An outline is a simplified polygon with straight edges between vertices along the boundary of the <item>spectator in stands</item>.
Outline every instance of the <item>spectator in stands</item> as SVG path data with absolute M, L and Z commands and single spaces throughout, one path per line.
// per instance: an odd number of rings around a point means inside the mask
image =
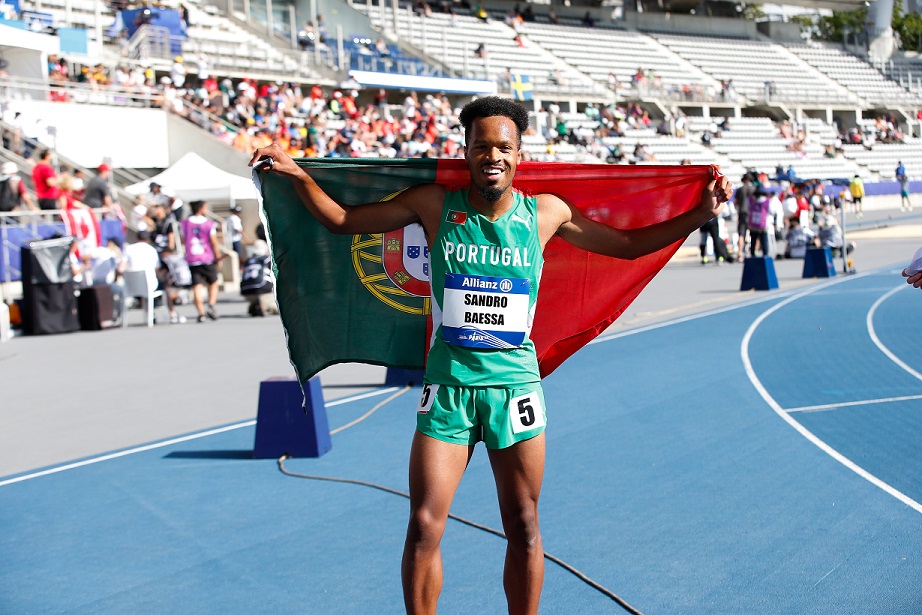
M 322 14 L 318 14 L 317 17 L 316 30 L 317 42 L 319 43 L 326 44 L 327 38 L 326 23 L 324 18 Z
M 211 78 L 210 65 L 210 58 L 203 52 L 199 52 L 196 57 L 195 61 L 197 70 L 198 86 L 200 87 L 204 87 L 205 82 Z
M 386 42 L 383 37 L 378 37 L 375 43 L 375 49 L 379 55 L 383 58 L 389 58 L 391 54 Z
M 181 222 L 181 232 L 185 253 L 185 259 L 189 266 L 192 276 L 192 290 L 199 323 L 205 322 L 206 317 L 212 320 L 219 320 L 215 307 L 218 294 L 218 280 L 217 263 L 225 257 L 220 247 L 217 237 L 216 223 L 207 217 L 208 210 L 206 201 L 194 201 L 190 204 L 193 214 Z M 207 310 L 200 291 L 207 290 Z
M 548 12 L 547 16 L 550 23 L 556 25 L 560 25 L 560 20 L 552 6 Z
M 297 33 L 297 40 L 298 44 L 302 50 L 314 47 L 316 35 L 315 35 L 313 22 L 307 21 L 302 29 Z
M 482 41 L 474 50 L 474 55 L 479 58 L 486 59 L 487 57 L 487 51 L 485 45 Z
M 656 157 L 650 152 L 645 144 L 639 142 L 635 144 L 633 155 L 635 162 L 656 162 Z
M 70 243 L 69 262 L 73 280 L 75 287 L 82 288 L 93 284 L 90 275 L 90 264 L 91 258 L 88 253 L 81 256 L 78 254 L 79 246 L 79 242 L 75 240 Z
M 170 76 L 172 83 L 178 90 L 184 87 L 187 72 L 183 62 L 184 62 L 183 56 L 175 56 L 171 69 Z
M 77 185 L 73 175 L 65 173 L 58 176 L 58 194 L 57 207 L 58 209 L 67 211 L 75 209 L 89 209 L 88 206 L 78 199 L 75 194 Z
M 474 12 L 475 16 L 483 22 L 486 23 L 489 19 L 489 15 L 485 8 L 484 8 L 482 4 L 477 4 L 476 8 Z
M 73 178 L 73 194 L 76 199 L 82 202 L 84 201 L 85 193 L 86 189 L 85 174 L 82 169 L 74 169 L 71 174 Z
M 83 200 L 90 208 L 97 209 L 103 208 L 111 209 L 113 205 L 109 183 L 109 179 L 111 168 L 107 163 L 103 163 L 98 167 L 96 176 L 88 183 Z
M 31 197 L 25 188 L 24 183 L 19 176 L 16 162 L 6 161 L 0 167 L 0 213 L 5 213 L 21 211 L 24 205 L 29 211 L 39 211 L 38 207 L 34 204 Z M 6 217 L 1 220 L 6 222 Z
M 32 168 L 32 180 L 39 206 L 43 210 L 53 210 L 57 208 L 58 199 L 57 175 L 51 164 L 51 150 L 43 150 L 39 155 L 39 162 Z
M 595 20 L 591 12 L 587 10 L 581 21 L 582 24 L 587 27 L 594 27 L 595 23 Z
M 10 123 L 10 131 L 7 138 L 4 139 L 4 146 L 8 149 L 24 158 L 29 158 L 32 150 L 23 140 L 23 119 L 21 113 L 16 111 Z

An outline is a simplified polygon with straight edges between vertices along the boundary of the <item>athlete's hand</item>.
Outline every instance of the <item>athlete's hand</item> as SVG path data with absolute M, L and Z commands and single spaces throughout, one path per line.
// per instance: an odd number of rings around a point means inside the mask
M 729 201 L 732 194 L 732 184 L 724 175 L 716 174 L 715 179 L 711 180 L 702 192 L 701 198 L 698 209 L 707 213 L 708 220 L 719 215 L 725 202 Z
M 910 274 L 909 269 L 903 269 L 902 275 L 907 278 L 906 282 L 916 288 L 922 288 L 922 270 L 914 274 Z
M 294 177 L 301 175 L 303 172 L 289 155 L 276 144 L 274 143 L 266 147 L 257 149 L 248 164 L 251 168 L 258 163 L 268 160 L 271 161 L 271 166 L 260 168 L 264 172 L 270 172 L 285 176 Z

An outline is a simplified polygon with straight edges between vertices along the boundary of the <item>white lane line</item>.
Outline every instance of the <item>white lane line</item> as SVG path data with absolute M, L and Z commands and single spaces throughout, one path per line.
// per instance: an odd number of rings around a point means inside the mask
M 603 335 L 593 339 L 586 345 L 592 345 L 618 339 L 639 333 L 646 332 L 694 320 L 756 305 L 769 301 L 778 300 L 779 298 L 789 296 L 792 291 L 786 291 L 773 294 L 769 296 L 751 300 L 746 302 L 714 309 L 707 311 L 652 324 L 607 335 Z
M 816 286 L 794 295 L 763 312 L 748 328 L 741 343 L 741 356 L 747 376 L 762 398 L 776 414 L 809 441 L 847 468 L 874 485 L 918 512 L 922 514 L 922 505 L 865 470 L 834 449 L 803 426 L 784 410 L 768 392 L 761 382 L 753 369 L 749 354 L 749 346 L 754 332 L 765 319 L 783 307 L 812 293 L 846 281 L 869 275 L 874 272 L 867 273 L 841 278 Z
M 903 284 L 891 290 L 877 300 L 872 306 L 868 312 L 866 320 L 867 328 L 869 335 L 876 346 L 889 358 L 900 367 L 917 379 L 922 381 L 922 374 L 912 368 L 901 360 L 894 354 L 881 342 L 876 333 L 873 322 L 874 316 L 878 307 L 886 300 L 904 288 L 908 288 L 908 285 Z
M 0 482 L 0 487 L 40 477 L 82 467 L 125 456 L 169 446 L 179 443 L 202 438 L 255 425 L 257 420 L 253 419 L 219 428 L 209 430 L 125 450 L 55 467 L 5 480 Z M 324 405 L 328 407 L 342 404 L 384 394 L 398 390 L 397 386 L 332 401 Z
M 867 405 L 883 404 L 893 402 L 917 400 L 922 399 L 922 395 L 913 395 L 909 396 L 896 397 L 837 403 L 785 409 L 789 413 L 801 412 L 805 413 L 826 411 L 840 408 Z

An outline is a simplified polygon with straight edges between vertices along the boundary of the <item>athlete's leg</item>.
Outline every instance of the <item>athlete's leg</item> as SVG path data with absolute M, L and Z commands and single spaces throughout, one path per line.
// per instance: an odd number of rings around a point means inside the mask
M 544 555 L 539 527 L 538 504 L 543 478 L 545 459 L 545 435 L 542 433 L 534 438 L 517 443 L 507 448 L 488 451 L 496 483 L 502 521 L 507 538 L 507 548 L 504 573 L 504 585 L 510 614 L 537 613 L 544 576 Z
M 410 497 L 410 515 L 402 564 L 402 576 L 406 613 L 435 613 L 438 599 L 442 586 L 442 565 L 439 544 L 444 531 L 452 499 L 475 446 L 448 443 L 425 435 L 417 431 L 414 436 L 410 457 L 409 477 Z

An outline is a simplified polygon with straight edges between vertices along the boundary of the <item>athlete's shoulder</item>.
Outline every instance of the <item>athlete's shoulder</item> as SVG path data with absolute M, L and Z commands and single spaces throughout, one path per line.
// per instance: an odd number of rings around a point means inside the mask
M 556 221 L 561 224 L 570 219 L 572 212 L 570 205 L 559 196 L 549 193 L 541 193 L 536 196 L 538 213 L 542 217 L 549 221 Z

